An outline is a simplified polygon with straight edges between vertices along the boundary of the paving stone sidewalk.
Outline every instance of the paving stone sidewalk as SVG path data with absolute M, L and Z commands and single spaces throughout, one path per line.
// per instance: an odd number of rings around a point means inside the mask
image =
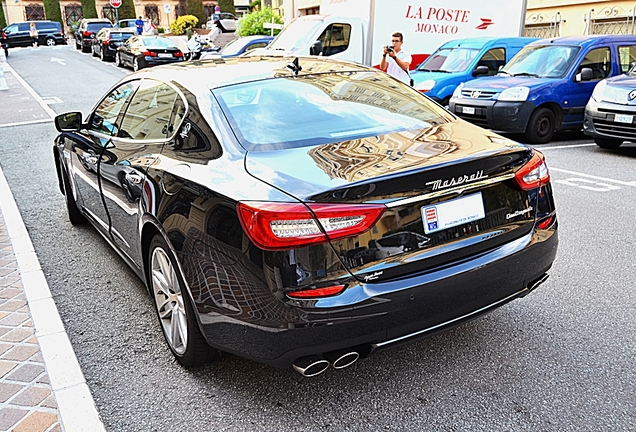
M 12 243 L 8 233 L 3 216 L 0 212 L 0 431 L 24 432 L 55 431 L 63 431 L 56 401 L 51 387 L 49 378 L 35 333 Z

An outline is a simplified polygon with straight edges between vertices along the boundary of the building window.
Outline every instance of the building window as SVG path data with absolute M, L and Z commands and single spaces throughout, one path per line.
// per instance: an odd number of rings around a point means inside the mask
M 71 27 L 74 25 L 78 25 L 80 20 L 83 18 L 83 13 L 81 5 L 76 3 L 72 3 L 64 6 L 64 21 L 67 26 Z
M 145 17 L 150 19 L 152 23 L 156 26 L 159 25 L 159 10 L 157 5 L 155 4 L 147 4 L 144 9 L 144 13 Z
M 627 11 L 617 6 L 613 7 L 606 7 L 597 12 L 591 9 L 586 18 L 587 25 L 586 34 L 623 34 L 628 35 L 635 34 L 636 20 L 633 10 Z
M 560 25 L 562 21 L 559 11 L 553 17 L 549 17 L 544 14 L 533 14 L 528 17 L 526 21 L 523 36 L 527 37 L 546 38 L 559 37 L 561 33 Z
M 28 4 L 25 8 L 25 13 L 26 21 L 45 20 L 44 7 L 40 4 Z
M 115 23 L 117 17 L 115 8 L 109 5 L 102 7 L 102 13 L 103 17 L 108 19 L 113 23 Z

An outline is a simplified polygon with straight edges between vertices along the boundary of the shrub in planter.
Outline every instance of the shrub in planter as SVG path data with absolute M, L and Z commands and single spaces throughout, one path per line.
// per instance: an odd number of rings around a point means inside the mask
M 170 23 L 170 29 L 173 34 L 177 35 L 181 35 L 185 34 L 188 29 L 196 28 L 198 21 L 197 17 L 190 15 L 184 15 L 179 17 L 175 20 Z

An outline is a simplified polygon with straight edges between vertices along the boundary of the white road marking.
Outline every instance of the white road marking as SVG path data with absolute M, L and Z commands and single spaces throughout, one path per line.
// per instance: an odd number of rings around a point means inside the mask
M 579 178 L 570 178 L 565 180 L 555 180 L 555 183 L 564 184 L 564 185 L 576 187 L 588 190 L 598 192 L 605 192 L 613 190 L 617 190 L 621 189 L 621 187 L 604 183 L 597 182 L 590 180 Z
M 50 62 L 55 62 L 60 64 L 64 66 L 66 66 L 65 61 L 65 59 L 63 59 L 52 57 L 50 60 Z
M 542 151 L 547 150 L 562 149 L 566 149 L 583 147 L 596 146 L 596 144 L 594 143 L 588 143 L 588 144 L 568 145 L 563 146 L 543 147 L 535 147 L 537 150 Z
M 559 172 L 568 174 L 573 175 L 579 177 L 583 177 L 601 181 L 606 182 L 618 184 L 623 186 L 636 187 L 636 181 L 629 182 L 618 180 L 587 174 L 574 171 L 567 170 L 551 167 L 549 167 L 549 170 L 555 172 Z

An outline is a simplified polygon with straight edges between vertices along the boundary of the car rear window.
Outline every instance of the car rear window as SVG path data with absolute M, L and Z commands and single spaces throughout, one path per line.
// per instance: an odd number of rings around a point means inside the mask
M 318 74 L 293 78 L 272 79 L 227 86 L 213 91 L 242 145 L 249 150 L 264 151 L 324 144 L 381 135 L 396 132 L 405 132 L 415 140 L 422 130 L 450 121 L 452 117 L 440 107 L 409 87 L 380 72 L 352 71 L 341 73 Z
M 115 40 L 126 40 L 130 38 L 133 34 L 134 33 L 128 32 L 111 32 L 110 35 L 110 39 Z
M 111 27 L 113 26 L 109 23 L 90 23 L 88 24 L 87 25 L 87 31 L 97 32 L 103 28 L 107 27 Z
M 178 48 L 173 41 L 167 38 L 157 37 L 153 37 L 149 38 L 142 38 L 143 44 L 148 48 Z

